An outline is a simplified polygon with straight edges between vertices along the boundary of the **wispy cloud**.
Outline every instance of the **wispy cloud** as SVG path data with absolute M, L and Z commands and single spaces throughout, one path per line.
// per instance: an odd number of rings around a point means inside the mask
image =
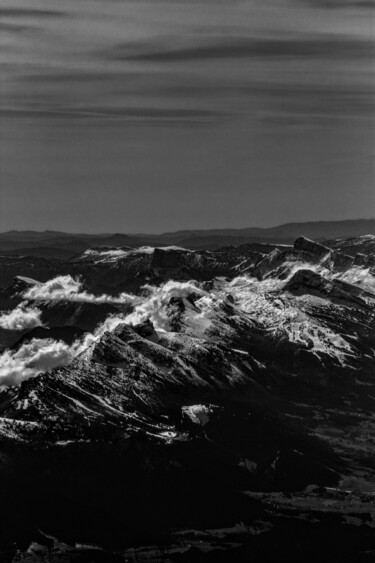
M 10 33 L 19 33 L 26 32 L 30 31 L 30 27 L 28 25 L 17 23 L 15 23 L 0 21 L 0 31 L 2 31 Z
M 8 7 L 0 7 L 0 18 L 35 18 L 39 19 L 46 18 L 51 18 L 66 17 L 68 14 L 65 12 L 58 10 L 53 10 L 34 8 L 30 8 L 14 7 L 10 6 Z
M 297 59 L 324 58 L 348 60 L 358 58 L 372 58 L 374 54 L 375 43 L 371 41 L 354 39 L 349 37 L 328 37 L 324 36 L 314 38 L 270 39 L 264 39 L 243 37 L 221 38 L 216 41 L 179 47 L 173 49 L 156 43 L 141 44 L 137 46 L 133 44 L 121 44 L 115 47 L 107 53 L 109 58 L 124 60 L 132 60 L 154 62 L 176 62 L 218 59 L 249 58 L 270 58 L 274 59 L 287 58 Z
M 139 122 L 156 122 L 207 123 L 223 118 L 227 114 L 203 109 L 165 108 L 128 108 L 124 107 L 114 108 L 109 107 L 101 108 L 90 107 L 84 108 L 77 108 L 66 106 L 61 108 L 17 107 L 0 107 L 0 115 L 8 117 L 36 117 L 68 119 L 112 119 Z
M 312 7 L 317 7 L 329 9 L 343 10 L 348 9 L 356 9 L 363 10 L 371 9 L 375 8 L 375 4 L 374 0 L 306 0 Z
M 29 289 L 24 294 L 24 298 L 30 300 L 36 301 L 65 300 L 72 302 L 85 303 L 94 303 L 98 304 L 107 303 L 113 303 L 125 305 L 130 305 L 137 301 L 136 297 L 129 294 L 123 293 L 116 297 L 110 296 L 105 294 L 98 296 L 89 293 L 83 290 L 81 282 L 73 278 L 69 275 L 64 276 L 59 276 L 48 281 L 42 284 L 35 285 Z

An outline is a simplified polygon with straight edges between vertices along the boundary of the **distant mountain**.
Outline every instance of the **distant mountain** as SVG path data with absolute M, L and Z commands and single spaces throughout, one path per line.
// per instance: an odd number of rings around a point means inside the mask
M 50 246 L 34 246 L 30 247 L 23 247 L 17 248 L 10 250 L 2 250 L 1 253 L 4 256 L 32 256 L 38 258 L 43 258 L 53 260 L 67 260 L 76 254 L 67 248 L 58 248 Z
M 75 255 L 93 246 L 141 246 L 144 242 L 136 237 L 130 237 L 124 234 L 98 235 L 79 235 L 67 233 L 44 232 L 40 233 L 28 231 L 24 233 L 20 232 L 16 235 L 8 233 L 0 234 L 0 253 L 19 255 L 24 255 L 45 257 L 45 253 L 49 250 L 56 253 L 56 258 L 64 259 Z M 64 251 L 66 256 L 61 256 Z
M 316 240 L 321 239 L 356 236 L 375 233 L 375 219 L 360 219 L 356 220 L 330 221 L 288 223 L 269 228 L 220 229 L 202 230 L 188 230 L 162 234 L 161 237 L 168 239 L 175 238 L 180 240 L 192 237 L 237 237 L 252 238 L 256 240 L 265 239 L 266 241 L 270 239 L 289 239 L 292 243 L 297 237 L 302 235 Z
M 94 246 L 121 247 L 119 246 L 136 247 L 148 245 L 154 246 L 177 245 L 192 249 L 215 249 L 222 246 L 255 243 L 291 244 L 297 238 L 302 235 L 318 241 L 330 239 L 354 237 L 365 235 L 375 234 L 375 219 L 359 219 L 354 220 L 295 223 L 291 223 L 269 228 L 220 229 L 200 230 L 187 230 L 157 234 L 124 234 L 120 233 L 108 234 L 78 234 L 53 231 L 10 231 L 0 234 L 0 253 L 7 255 L 11 254 L 17 256 L 24 255 L 65 260 Z

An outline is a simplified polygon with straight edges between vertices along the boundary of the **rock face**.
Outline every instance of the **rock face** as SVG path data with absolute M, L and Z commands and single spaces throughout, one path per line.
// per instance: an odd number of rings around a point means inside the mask
M 24 300 L 23 294 L 32 287 L 41 283 L 33 279 L 22 276 L 15 276 L 10 285 L 6 288 L 0 289 L 0 305 L 1 309 L 6 309 L 11 308 L 16 306 Z
M 298 239 L 293 248 L 271 248 L 269 254 L 245 256 L 246 249 L 203 253 L 173 249 L 156 251 L 123 249 L 98 251 L 76 259 L 73 267 L 110 276 L 136 278 L 139 264 L 139 277 L 154 275 L 155 287 L 137 291 L 137 299 L 123 311 L 107 303 L 80 309 L 76 302 L 40 303 L 46 327 L 33 329 L 5 356 L 0 356 L 0 375 L 22 357 L 22 345 L 34 338 L 63 339 L 72 349 L 69 362 L 12 386 L 0 387 L 0 496 L 7 518 L 0 535 L 0 554 L 29 558 L 31 542 L 42 546 L 42 557 L 97 558 L 96 551 L 82 553 L 76 544 L 100 546 L 102 561 L 114 557 L 156 561 L 168 555 L 172 560 L 243 561 L 256 556 L 261 561 L 281 553 L 309 561 L 324 560 L 326 541 L 331 542 L 330 561 L 340 546 L 341 561 L 359 560 L 361 550 L 375 550 L 372 527 L 372 496 L 365 496 L 375 488 L 372 434 L 375 428 L 374 407 L 375 292 L 370 271 L 339 252 L 305 239 Z M 16 304 L 30 281 L 19 279 L 4 294 Z M 83 319 L 87 319 L 86 330 L 95 331 L 84 346 L 72 345 L 75 330 L 81 343 Z M 180 279 L 169 285 L 162 282 L 169 276 Z M 301 548 L 297 540 L 303 532 L 307 539 Z M 73 329 L 65 324 L 73 319 Z
M 264 257 L 256 263 L 253 271 L 257 278 L 261 279 L 270 273 L 278 271 L 278 268 L 283 267 L 286 263 L 295 262 L 299 257 L 299 255 L 289 249 L 285 251 L 276 249 L 269 254 Z
M 360 306 L 366 306 L 366 298 L 371 301 L 375 301 L 375 295 L 365 292 L 361 289 L 338 279 L 330 280 L 325 279 L 322 275 L 311 270 L 305 269 L 300 269 L 290 279 L 285 286 L 286 290 L 302 294 L 305 293 L 314 293 L 323 297 L 327 297 Z
M 303 237 L 299 237 L 295 242 L 293 248 L 281 249 L 275 249 L 267 255 L 256 261 L 251 268 L 246 269 L 260 280 L 268 276 L 277 277 L 281 279 L 287 278 L 293 269 L 302 265 L 310 264 L 312 266 L 318 266 L 322 269 L 328 270 L 333 273 L 345 272 L 355 265 L 355 260 L 352 256 L 333 250 L 327 246 L 315 242 Z M 365 262 L 367 264 L 368 257 Z
M 299 237 L 294 243 L 294 249 L 300 252 L 305 253 L 314 257 L 315 259 L 320 260 L 325 256 L 330 253 L 330 248 L 321 244 L 315 242 L 304 237 Z
M 284 289 L 295 291 L 301 290 L 312 289 L 324 291 L 326 285 L 324 282 L 324 280 L 320 274 L 308 269 L 300 269 L 293 275 L 286 285 Z
M 23 276 L 42 281 L 46 281 L 58 275 L 61 267 L 60 263 L 52 260 L 28 256 L 0 256 L 0 287 L 7 287 L 11 283 L 15 276 Z
M 327 265 L 331 265 L 331 268 L 336 271 L 343 272 L 352 267 L 354 263 L 354 259 L 351 256 L 341 253 L 332 252 L 330 257 L 326 263 Z
M 325 267 L 327 267 L 335 271 L 344 271 L 351 267 L 354 262 L 353 257 L 350 256 L 341 252 L 332 251 L 329 247 L 315 242 L 305 238 L 306 237 L 300 237 L 294 242 L 294 249 L 301 253 L 302 257 L 307 258 L 308 261 L 312 263 L 322 261 Z
M 159 337 L 158 336 L 152 323 L 148 318 L 147 320 L 133 327 L 136 333 L 140 336 L 148 340 L 155 341 L 157 341 Z M 123 326 L 124 328 L 124 325 L 120 325 Z
M 31 304 L 38 307 L 41 311 L 41 318 L 44 325 L 51 327 L 58 327 L 75 326 L 83 331 L 93 332 L 97 326 L 105 321 L 109 316 L 118 314 L 119 310 L 114 306 L 108 303 L 86 303 L 72 302 L 68 300 L 52 300 L 42 302 L 38 301 L 34 302 L 30 301 Z

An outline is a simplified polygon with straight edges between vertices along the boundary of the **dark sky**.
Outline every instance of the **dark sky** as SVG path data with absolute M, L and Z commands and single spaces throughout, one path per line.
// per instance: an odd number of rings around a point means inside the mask
M 0 0 L 1 101 L 0 106 L 0 231 L 11 229 L 50 229 L 86 232 L 158 232 L 189 228 L 268 226 L 291 221 L 375 217 L 374 163 L 375 147 L 374 31 L 375 3 L 371 0 L 57 0 Z

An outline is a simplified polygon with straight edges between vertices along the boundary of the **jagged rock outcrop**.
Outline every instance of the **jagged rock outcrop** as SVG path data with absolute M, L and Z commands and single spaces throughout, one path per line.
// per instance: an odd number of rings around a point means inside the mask
M 133 326 L 134 331 L 140 336 L 148 340 L 157 342 L 159 338 L 153 324 L 152 323 L 148 318 L 147 320 L 137 325 Z
M 321 262 L 322 266 L 330 269 L 334 271 L 344 271 L 352 266 L 354 261 L 351 256 L 339 252 L 333 251 L 327 246 L 315 242 L 305 238 L 306 237 L 299 237 L 294 244 L 294 249 L 301 253 L 302 258 L 307 258 L 309 262 L 314 263 Z
M 348 255 L 342 253 L 332 252 L 326 261 L 323 261 L 322 264 L 323 267 L 327 267 L 333 271 L 338 272 L 343 272 L 352 267 L 354 263 L 354 258 Z
M 304 269 L 299 269 L 285 285 L 286 290 L 302 294 L 308 292 L 312 292 L 316 294 L 359 305 L 366 306 L 365 296 L 375 301 L 375 295 L 368 294 L 361 289 L 338 279 L 330 280 L 325 279 L 322 275 L 312 270 Z
M 292 250 L 282 250 L 276 249 L 254 264 L 253 274 L 260 280 L 268 274 L 272 272 L 277 277 L 281 276 L 281 277 L 289 271 L 290 264 L 298 261 L 301 256 Z
M 15 276 L 10 285 L 4 288 L 0 289 L 0 309 L 8 309 L 16 306 L 24 300 L 23 294 L 32 287 L 41 283 L 36 280 L 27 277 L 21 276 Z
M 299 237 L 294 243 L 294 249 L 302 253 L 310 255 L 316 259 L 316 260 L 320 260 L 332 251 L 332 250 L 328 247 L 304 237 Z

